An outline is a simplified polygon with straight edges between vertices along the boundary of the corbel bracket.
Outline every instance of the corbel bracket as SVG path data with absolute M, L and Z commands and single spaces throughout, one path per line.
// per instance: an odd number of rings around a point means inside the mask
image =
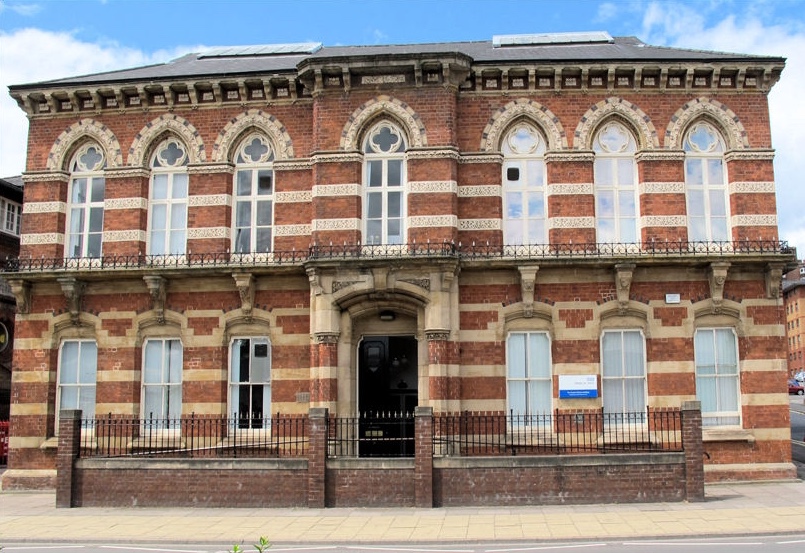
M 159 324 L 164 324 L 165 320 L 165 307 L 167 282 L 165 278 L 157 275 L 146 275 L 143 278 L 150 294 L 152 299 L 152 308 L 155 312 Z
M 79 321 L 79 314 L 81 310 L 81 303 L 85 287 L 84 283 L 72 277 L 61 277 L 57 279 L 61 287 L 67 301 L 67 307 L 71 317 L 72 322 L 77 325 Z
M 635 264 L 629 263 L 615 264 L 615 279 L 617 299 L 621 313 L 624 313 L 628 307 L 630 299 L 630 292 L 635 266 Z
M 308 276 L 311 292 L 312 294 L 317 296 L 322 294 L 324 290 L 321 284 L 321 277 L 315 268 L 309 267 L 306 271 Z
M 251 317 L 254 302 L 255 292 L 255 281 L 254 276 L 250 273 L 236 273 L 232 275 L 237 289 L 238 290 L 241 302 L 241 309 L 244 315 L 248 317 Z
M 781 295 L 782 276 L 784 268 L 784 264 L 769 264 L 766 269 L 765 275 L 766 285 L 766 297 L 770 299 L 779 299 Z
M 723 300 L 723 296 L 725 284 L 730 263 L 728 262 L 715 262 L 710 264 L 709 271 L 709 281 L 711 298 L 713 303 L 713 309 L 714 313 L 719 313 Z
M 31 282 L 18 279 L 9 279 L 8 283 L 16 301 L 16 312 L 19 314 L 29 314 L 31 306 Z
M 534 297 L 536 285 L 536 276 L 539 270 L 539 265 L 526 265 L 517 267 L 520 274 L 521 294 L 524 316 L 528 318 L 533 316 Z

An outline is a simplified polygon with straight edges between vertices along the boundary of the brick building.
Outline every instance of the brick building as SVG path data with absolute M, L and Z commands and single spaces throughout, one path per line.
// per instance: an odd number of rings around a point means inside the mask
M 15 299 L 10 287 L 4 277 L 6 275 L 0 275 L 0 421 L 8 421 L 10 412 L 11 370 L 12 366 L 14 322 L 15 314 Z M 0 180 L 0 260 L 19 257 L 19 239 L 23 194 L 21 177 L 9 177 Z
M 788 347 L 788 374 L 792 377 L 805 373 L 805 359 L 802 358 L 805 351 L 805 306 L 805 262 L 799 262 L 795 268 L 784 275 L 783 285 L 784 305 L 786 316 L 786 327 Z
M 337 415 L 431 407 L 436 412 L 578 412 L 639 413 L 702 401 L 707 480 L 792 477 L 781 277 L 795 255 L 778 237 L 767 95 L 783 68 L 785 59 L 654 47 L 630 37 L 586 34 L 496 36 L 493 41 L 360 47 L 293 44 L 219 49 L 183 57 L 166 64 L 11 87 L 11 94 L 30 118 L 21 257 L 6 270 L 19 307 L 14 362 L 11 455 L 3 489 L 53 487 L 59 411 L 80 408 L 88 416 L 108 413 L 133 416 L 234 415 L 247 427 L 254 413 L 302 414 L 322 406 Z

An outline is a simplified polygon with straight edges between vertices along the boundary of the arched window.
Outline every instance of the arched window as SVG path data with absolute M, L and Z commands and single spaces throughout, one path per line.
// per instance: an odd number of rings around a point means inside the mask
M 70 165 L 71 176 L 70 178 L 67 226 L 68 231 L 65 249 L 65 258 L 101 257 L 102 252 L 102 241 L 104 210 L 105 180 L 103 171 L 106 166 L 104 151 L 94 143 L 87 143 L 76 152 Z
M 236 165 L 234 192 L 232 252 L 237 253 L 266 253 L 273 251 L 273 224 L 274 180 L 272 164 L 274 157 L 274 153 L 267 139 L 262 134 L 250 134 L 239 145 L 235 159 Z
M 690 127 L 684 137 L 683 146 L 686 155 L 685 164 L 685 178 L 687 193 L 687 207 L 689 242 L 711 242 L 728 241 L 730 237 L 728 220 L 729 212 L 724 159 L 725 143 L 720 133 L 709 123 L 700 121 Z
M 547 243 L 547 226 L 545 192 L 545 166 L 544 155 L 546 148 L 545 140 L 535 128 L 526 123 L 519 123 L 512 127 L 505 136 L 501 145 L 501 151 L 504 156 L 503 177 L 504 243 L 510 245 L 543 244 Z
M 537 332 L 512 332 L 507 336 L 506 351 L 507 379 L 507 409 L 517 415 L 536 415 L 552 412 L 552 369 L 550 337 L 547 332 Z
M 271 345 L 267 337 L 234 338 L 230 346 L 229 414 L 236 423 L 238 429 L 268 429 L 266 423 L 271 414 Z
M 605 330 L 601 338 L 601 364 L 603 407 L 609 423 L 644 423 L 647 398 L 645 340 L 643 333 L 639 330 Z
M 149 222 L 149 254 L 154 255 L 181 255 L 186 254 L 188 186 L 188 176 L 187 172 L 188 158 L 185 146 L 175 138 L 169 138 L 162 141 L 156 149 L 151 161 L 152 176 L 151 180 Z
M 371 129 L 366 137 L 363 150 L 365 155 L 363 180 L 364 190 L 363 214 L 364 218 L 364 243 L 369 244 L 403 244 L 405 235 L 404 225 L 406 208 L 405 188 L 406 176 L 404 157 L 406 149 L 406 140 L 399 128 L 388 122 L 381 122 Z
M 637 221 L 637 201 L 635 153 L 637 148 L 635 138 L 624 125 L 612 120 L 599 129 L 593 140 L 593 149 L 595 153 L 594 174 L 597 238 L 598 243 L 618 243 L 633 244 L 638 242 Z

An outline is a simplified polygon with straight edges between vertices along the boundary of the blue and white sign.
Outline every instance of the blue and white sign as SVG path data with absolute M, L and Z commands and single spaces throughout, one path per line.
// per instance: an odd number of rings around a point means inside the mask
M 597 375 L 559 375 L 559 398 L 565 399 L 572 398 L 598 398 L 597 381 Z

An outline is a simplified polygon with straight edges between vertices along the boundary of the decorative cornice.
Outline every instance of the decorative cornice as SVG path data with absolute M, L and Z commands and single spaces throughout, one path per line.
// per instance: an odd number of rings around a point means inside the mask
M 274 234 L 276 237 L 299 236 L 309 236 L 311 233 L 311 224 L 298 224 L 296 225 L 278 225 L 274 226 Z
M 426 329 L 424 332 L 427 341 L 448 341 L 450 338 L 450 331 L 447 329 Z
M 640 195 L 647 194 L 685 194 L 686 191 L 684 182 L 640 182 L 638 185 L 638 191 Z
M 223 206 L 231 206 L 231 196 L 228 194 L 218 194 L 216 195 L 192 195 L 188 196 L 188 207 L 200 207 Z
M 120 166 L 122 167 L 109 168 L 104 171 L 104 178 L 109 179 L 137 178 L 146 179 L 150 177 L 151 173 L 148 168 L 140 167 L 136 167 Z
M 310 170 L 313 164 L 312 160 L 308 158 L 300 158 L 302 159 L 284 160 L 276 160 L 273 164 L 273 169 L 275 172 L 282 171 L 295 171 Z
M 64 234 L 60 233 L 43 233 L 29 234 L 28 233 L 20 235 L 20 245 L 26 246 L 33 245 L 42 245 L 57 244 L 62 245 L 64 242 Z
M 487 197 L 501 197 L 502 191 L 502 187 L 499 185 L 462 185 L 457 187 L 457 196 L 460 198 Z
M 732 150 L 727 152 L 724 157 L 726 162 L 737 161 L 773 161 L 775 156 L 775 150 L 771 149 L 746 149 L 742 150 Z
M 188 165 L 187 170 L 189 174 L 201 175 L 218 174 L 234 174 L 235 170 L 235 166 L 233 164 L 225 163 L 201 163 Z
M 229 238 L 231 230 L 229 227 L 204 227 L 202 228 L 191 228 L 187 229 L 187 239 L 222 239 Z
M 60 171 L 32 171 L 22 173 L 22 179 L 24 184 L 31 184 L 41 182 L 63 182 L 65 183 L 69 181 L 69 173 Z
M 277 192 L 274 196 L 274 202 L 278 204 L 299 203 L 309 203 L 312 199 L 312 191 L 289 191 L 287 192 Z
M 547 196 L 580 195 L 594 195 L 594 183 L 580 183 L 576 184 L 568 183 L 550 183 L 547 187 Z
M 772 214 L 757 214 L 755 215 L 735 215 L 731 217 L 731 225 L 734 227 L 769 226 L 777 226 L 777 216 Z
M 330 231 L 357 230 L 361 230 L 361 220 L 356 218 L 345 218 L 343 219 L 313 219 L 311 227 L 313 232 Z
M 415 194 L 418 193 L 446 193 L 457 194 L 458 190 L 458 185 L 456 181 L 452 180 L 446 181 L 409 181 L 408 184 L 409 193 Z
M 148 199 L 141 197 L 131 197 L 129 198 L 110 198 L 104 200 L 104 210 L 129 210 L 133 209 L 148 210 Z
M 355 183 L 348 183 L 346 184 L 338 184 L 314 185 L 312 191 L 311 196 L 312 198 L 327 197 L 361 196 L 362 192 L 362 185 Z
M 567 151 L 550 151 L 546 152 L 544 157 L 546 163 L 557 162 L 579 162 L 592 164 L 595 159 L 595 152 L 584 150 L 573 151 L 569 150 Z
M 652 149 L 650 150 L 641 150 L 635 154 L 635 159 L 637 163 L 644 162 L 660 161 L 679 162 L 684 161 L 685 157 L 685 152 L 682 150 L 668 150 Z
M 111 231 L 103 231 L 103 242 L 107 243 L 116 242 L 128 242 L 133 241 L 146 243 L 146 232 L 143 230 L 131 229 L 133 230 Z
M 313 154 L 310 159 L 311 164 L 328 163 L 362 163 L 363 159 L 363 155 L 358 152 L 350 151 L 352 152 L 322 152 Z
M 420 148 L 422 149 L 409 149 L 405 155 L 406 160 L 421 160 L 440 159 L 459 160 L 461 156 L 458 150 L 454 149 Z
M 407 224 L 409 228 L 420 228 L 443 227 L 458 227 L 458 217 L 454 215 L 434 215 L 432 216 L 415 216 L 407 218 Z
M 22 214 L 34 214 L 57 213 L 66 213 L 66 202 L 52 201 L 49 202 L 27 202 L 23 203 L 22 210 Z
M 552 217 L 548 219 L 549 229 L 570 229 L 591 228 L 595 228 L 595 217 Z
M 767 182 L 733 182 L 729 183 L 729 194 L 741 193 L 743 194 L 766 193 L 775 193 L 775 183 L 766 181 Z
M 496 218 L 492 219 L 460 219 L 458 225 L 458 231 L 476 231 L 480 230 L 485 231 L 498 231 L 502 230 L 502 219 Z
M 461 155 L 458 160 L 460 164 L 487 164 L 492 163 L 499 164 L 503 164 L 503 155 L 498 152 L 480 152 L 478 153 L 466 153 Z

